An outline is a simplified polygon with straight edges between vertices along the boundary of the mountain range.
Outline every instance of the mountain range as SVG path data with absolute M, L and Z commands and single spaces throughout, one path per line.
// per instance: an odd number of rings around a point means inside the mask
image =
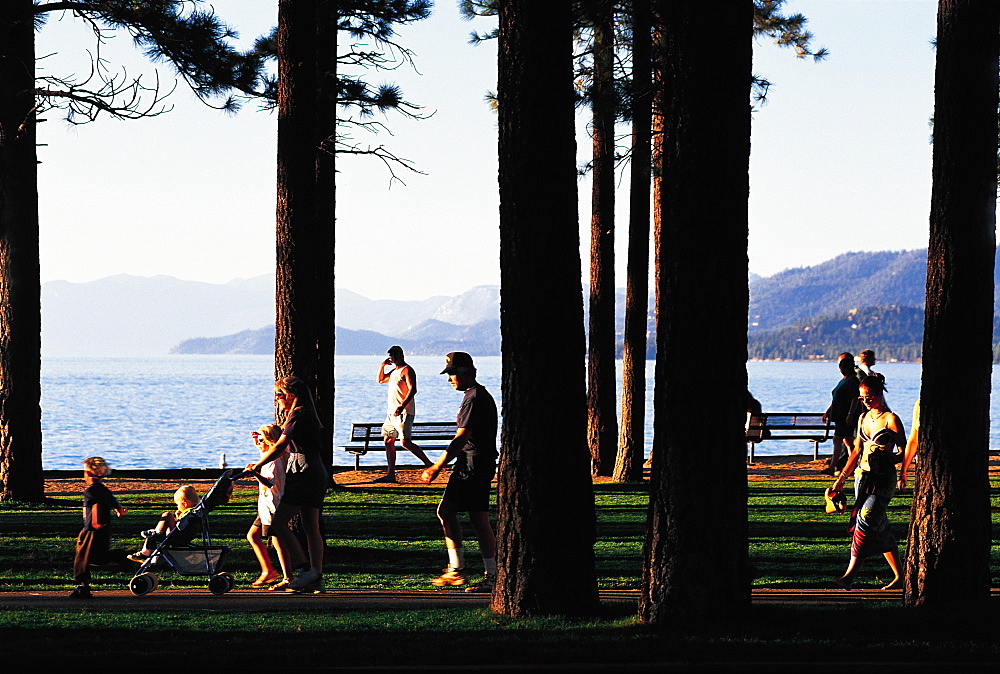
M 270 353 L 273 348 L 274 277 L 267 275 L 220 284 L 185 281 L 166 276 L 144 277 L 118 275 L 87 283 L 47 282 L 42 287 L 43 327 L 43 353 L 48 356 L 139 356 L 172 353 Z M 751 358 L 829 358 L 844 350 L 876 349 L 881 359 L 918 359 L 922 337 L 926 250 L 845 253 L 817 266 L 789 269 L 769 277 L 750 276 L 749 349 Z M 336 290 L 337 351 L 344 355 L 381 355 L 390 344 L 399 344 L 411 354 L 437 354 L 460 349 L 483 355 L 499 355 L 499 288 L 481 285 L 457 296 L 435 296 L 421 301 L 371 300 L 342 287 Z M 624 289 L 617 291 L 618 339 L 620 345 L 624 308 Z M 654 324 L 651 299 L 647 320 L 651 356 Z

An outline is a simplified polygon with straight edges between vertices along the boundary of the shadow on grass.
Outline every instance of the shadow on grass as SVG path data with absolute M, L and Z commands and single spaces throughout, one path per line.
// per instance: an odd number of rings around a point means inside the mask
M 905 663 L 985 663 L 1000 660 L 995 626 L 991 620 L 969 621 L 967 611 L 960 615 L 875 605 L 824 608 L 797 606 L 755 607 L 741 620 L 696 624 L 687 619 L 656 627 L 637 623 L 619 604 L 591 619 L 575 620 L 561 618 L 513 619 L 497 616 L 482 608 L 446 609 L 278 611 L 266 614 L 145 614 L 138 624 L 125 626 L 128 616 L 104 624 L 83 610 L 59 616 L 21 611 L 21 627 L 5 627 L 7 635 L 22 652 L 31 653 L 33 666 L 49 666 L 96 657 L 104 667 L 141 665 L 147 671 L 150 653 L 162 653 L 169 643 L 170 654 L 201 665 L 223 662 L 230 668 L 259 666 L 262 657 L 283 667 L 413 667 L 442 665 L 508 667 L 531 665 L 570 667 L 584 664 L 620 667 L 627 664 L 682 663 L 813 663 L 810 668 L 854 662 Z M 994 600 L 984 613 L 995 615 L 999 607 Z

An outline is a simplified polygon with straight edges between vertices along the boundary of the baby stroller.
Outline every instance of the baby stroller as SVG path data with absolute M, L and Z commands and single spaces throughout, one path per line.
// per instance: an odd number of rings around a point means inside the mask
M 235 481 L 250 474 L 229 469 L 225 471 L 199 503 L 181 518 L 150 555 L 140 566 L 129 583 L 129 591 L 138 597 L 150 593 L 158 587 L 159 578 L 151 569 L 169 567 L 182 576 L 208 576 L 208 590 L 215 595 L 223 595 L 235 586 L 235 579 L 229 574 L 220 570 L 231 548 L 212 545 L 207 516 L 216 506 L 229 502 Z

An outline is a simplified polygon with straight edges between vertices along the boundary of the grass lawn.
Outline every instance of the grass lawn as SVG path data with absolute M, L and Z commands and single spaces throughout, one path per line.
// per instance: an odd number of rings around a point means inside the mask
M 608 603 L 601 615 L 585 619 L 506 619 L 479 607 L 331 611 L 319 600 L 316 610 L 228 611 L 223 597 L 213 609 L 159 611 L 135 597 L 135 611 L 101 612 L 98 599 L 67 610 L 0 608 L 0 642 L 31 651 L 33 664 L 56 664 L 96 655 L 106 664 L 154 668 L 178 663 L 175 658 L 151 661 L 150 654 L 168 652 L 201 658 L 200 662 L 259 665 L 263 654 L 270 666 L 309 666 L 633 663 L 692 661 L 730 662 L 963 661 L 1000 661 L 995 599 L 989 616 L 948 616 L 901 609 L 897 594 L 893 599 L 822 606 L 800 603 L 755 605 L 750 615 L 737 624 L 676 625 L 660 630 L 637 623 L 631 603 Z M 326 583 L 329 588 L 421 589 L 446 560 L 434 511 L 440 488 L 404 487 L 353 488 L 329 493 L 324 511 L 328 543 Z M 840 575 L 847 562 L 846 516 L 827 516 L 822 512 L 821 490 L 828 480 L 775 480 L 749 483 L 750 554 L 760 576 L 753 583 L 758 588 L 804 588 Z M 0 504 L 0 589 L 7 591 L 70 590 L 74 537 L 80 526 L 79 497 L 55 499 L 45 506 Z M 595 484 L 598 513 L 597 572 L 601 589 L 638 589 L 647 499 L 646 485 Z M 234 549 L 226 566 L 243 588 L 257 576 L 257 565 L 243 537 L 255 514 L 255 491 L 237 491 L 232 501 L 211 513 L 213 539 Z M 118 491 L 113 478 L 107 483 L 130 512 L 114 524 L 116 545 L 129 549 L 139 546 L 138 531 L 152 525 L 171 497 Z M 1000 483 L 993 481 L 992 585 L 1000 586 Z M 95 571 L 95 589 L 123 589 L 132 575 L 112 568 Z M 879 587 L 889 571 L 881 559 L 870 561 L 859 575 L 857 587 Z M 890 512 L 897 536 L 903 538 L 911 499 L 898 496 Z M 205 588 L 204 578 L 181 578 L 166 571 L 161 576 L 162 586 Z M 473 569 L 479 565 L 471 530 L 467 556 Z

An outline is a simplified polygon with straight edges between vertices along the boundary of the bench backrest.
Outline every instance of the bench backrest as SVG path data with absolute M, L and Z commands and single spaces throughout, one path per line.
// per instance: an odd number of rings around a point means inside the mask
M 767 439 L 815 439 L 821 441 L 828 439 L 833 428 L 832 424 L 823 421 L 823 413 L 807 413 L 780 412 L 776 413 L 766 413 L 752 416 L 746 432 L 748 442 L 757 442 Z
M 412 428 L 412 439 L 418 442 L 422 440 L 449 440 L 454 437 L 457 425 L 453 422 L 414 422 Z M 356 423 L 352 424 L 350 443 L 362 443 L 367 447 L 369 443 L 379 443 L 383 442 L 382 429 L 383 423 Z

